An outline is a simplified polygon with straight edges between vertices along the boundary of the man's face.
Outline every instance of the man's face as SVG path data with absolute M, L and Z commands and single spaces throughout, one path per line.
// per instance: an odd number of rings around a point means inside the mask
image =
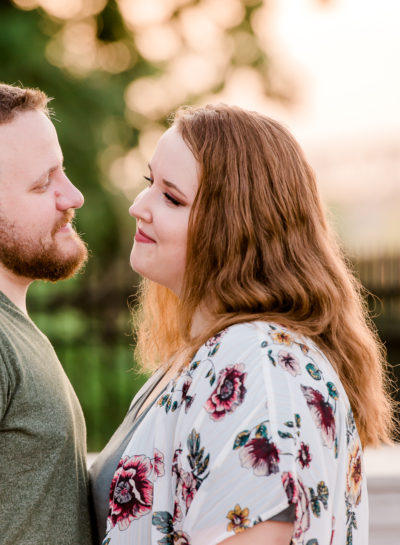
M 27 111 L 19 114 L 10 122 L 0 125 L 0 267 L 18 276 L 32 280 L 37 279 L 56 280 L 69 277 L 83 264 L 87 257 L 86 247 L 73 228 L 70 222 L 74 214 L 74 209 L 83 206 L 83 196 L 69 180 L 63 171 L 63 157 L 54 126 L 41 111 Z

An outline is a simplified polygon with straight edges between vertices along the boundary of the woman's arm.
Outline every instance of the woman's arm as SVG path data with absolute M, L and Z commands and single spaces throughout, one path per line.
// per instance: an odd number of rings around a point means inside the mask
M 293 523 L 278 521 L 265 521 L 251 528 L 237 534 L 220 543 L 222 545 L 290 545 L 293 532 Z

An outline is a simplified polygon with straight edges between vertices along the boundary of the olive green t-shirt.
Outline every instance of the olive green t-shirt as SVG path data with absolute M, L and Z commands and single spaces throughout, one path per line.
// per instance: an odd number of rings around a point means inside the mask
M 49 341 L 28 317 L 0 291 L 0 544 L 5 545 L 53 545 L 92 545 L 88 505 L 88 483 L 86 465 L 86 429 L 81 407 L 73 389 Z

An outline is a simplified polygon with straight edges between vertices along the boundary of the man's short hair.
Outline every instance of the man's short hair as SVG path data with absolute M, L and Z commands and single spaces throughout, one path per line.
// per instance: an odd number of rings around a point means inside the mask
M 51 99 L 42 91 L 38 89 L 28 88 L 0 83 L 0 124 L 12 121 L 16 114 L 24 111 L 35 110 L 39 110 L 49 117 L 50 115 L 48 104 Z

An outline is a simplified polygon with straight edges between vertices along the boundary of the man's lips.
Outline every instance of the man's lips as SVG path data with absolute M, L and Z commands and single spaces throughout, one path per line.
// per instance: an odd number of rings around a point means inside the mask
M 147 235 L 139 228 L 138 229 L 135 235 L 135 241 L 145 243 L 155 243 L 156 241 Z
M 72 227 L 71 223 L 68 222 L 64 224 L 58 229 L 58 232 L 69 232 L 73 230 Z
M 53 230 L 52 233 L 54 235 L 58 232 L 69 232 L 73 231 L 72 225 L 71 222 L 72 221 L 74 217 L 74 213 L 73 212 L 69 210 L 64 213 L 62 219 L 58 221 Z

